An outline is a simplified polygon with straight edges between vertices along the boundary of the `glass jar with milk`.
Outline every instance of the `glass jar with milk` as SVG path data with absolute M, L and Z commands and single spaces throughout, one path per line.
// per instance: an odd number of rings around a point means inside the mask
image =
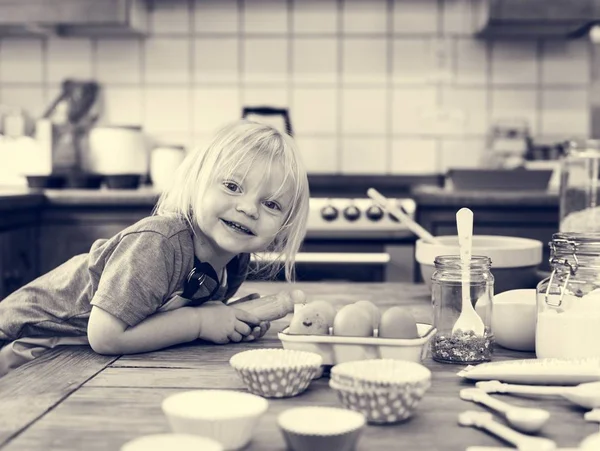
M 538 284 L 537 293 L 536 354 L 538 358 L 577 358 L 600 357 L 600 233 L 559 232 L 554 234 L 550 244 L 551 250 L 550 263 L 552 267 L 551 275 Z
M 560 199 L 560 232 L 600 232 L 600 185 L 599 181 L 600 175 L 600 140 L 573 140 L 565 144 L 566 153 L 561 162 Z

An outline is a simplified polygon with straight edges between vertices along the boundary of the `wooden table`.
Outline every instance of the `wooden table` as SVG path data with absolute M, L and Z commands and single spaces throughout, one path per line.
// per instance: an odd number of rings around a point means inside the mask
M 282 347 L 275 334 L 289 322 L 288 318 L 273 323 L 270 332 L 258 342 L 217 346 L 197 343 L 173 347 L 162 351 L 121 357 L 108 357 L 95 354 L 89 347 L 64 347 L 48 353 L 0 379 L 0 449 L 8 451 L 59 450 L 118 450 L 122 444 L 140 435 L 169 432 L 169 427 L 160 407 L 162 400 L 173 393 L 193 389 L 223 389 L 246 390 L 241 381 L 228 363 L 229 357 L 243 350 L 267 347 Z M 459 399 L 459 389 L 473 385 L 455 375 L 463 366 L 442 364 L 425 359 L 424 364 L 433 371 L 432 386 L 419 405 L 415 415 L 407 422 L 385 426 L 367 426 L 359 442 L 357 450 L 394 449 L 428 451 L 461 451 L 470 445 L 509 446 L 479 430 L 457 426 L 457 416 L 461 411 L 486 409 Z M 312 299 L 326 299 L 336 303 L 347 303 L 367 298 L 383 308 L 395 305 L 409 306 L 419 321 L 431 320 L 430 296 L 424 286 L 405 284 L 339 284 L 309 283 L 297 285 Z M 270 406 L 247 450 L 285 450 L 285 444 L 276 424 L 277 415 L 290 407 L 308 405 L 341 406 L 335 394 L 328 386 L 328 379 L 324 377 L 312 382 L 307 391 L 297 397 L 269 400 Z M 551 418 L 541 434 L 556 441 L 561 446 L 575 446 L 586 436 L 598 431 L 598 426 L 583 421 L 584 411 L 559 399 L 538 400 L 506 396 L 513 404 L 542 407 L 551 411 Z M 285 284 L 248 282 L 240 289 L 240 295 L 256 292 L 267 294 L 286 288 Z M 493 359 L 532 358 L 533 354 L 498 349 Z

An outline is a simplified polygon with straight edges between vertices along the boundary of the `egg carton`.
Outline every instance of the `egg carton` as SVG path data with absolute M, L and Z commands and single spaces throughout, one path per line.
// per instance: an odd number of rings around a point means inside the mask
M 357 337 L 326 335 L 304 335 L 288 334 L 289 326 L 277 334 L 281 341 L 284 349 L 291 349 L 318 353 L 323 358 L 323 365 L 333 365 L 349 361 L 385 358 L 404 360 L 420 363 L 427 353 L 429 340 L 435 335 L 436 330 L 431 324 L 417 323 L 419 338 L 409 339 L 403 339 L 372 337 Z

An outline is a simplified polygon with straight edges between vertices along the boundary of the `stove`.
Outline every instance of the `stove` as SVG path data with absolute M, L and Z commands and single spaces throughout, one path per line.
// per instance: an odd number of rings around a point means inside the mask
M 406 236 L 412 233 L 406 226 L 385 211 L 369 198 L 316 198 L 310 198 L 309 214 L 307 225 L 307 236 L 338 236 L 346 238 L 354 236 L 362 238 L 386 236 L 390 237 Z M 392 200 L 408 215 L 414 219 L 416 203 L 411 198 L 398 198 Z
M 309 203 L 309 213 L 306 236 L 296 259 L 297 281 L 324 281 L 347 280 L 359 282 L 401 281 L 412 281 L 414 264 L 413 260 L 415 236 L 406 226 L 383 210 L 372 199 L 365 197 L 350 198 L 334 197 L 311 197 Z M 410 217 L 415 218 L 416 203 L 409 198 L 393 198 L 392 201 Z M 274 257 L 267 254 L 260 254 L 253 261 L 259 268 L 262 261 L 267 262 Z M 279 273 L 278 278 L 283 281 L 283 274 Z

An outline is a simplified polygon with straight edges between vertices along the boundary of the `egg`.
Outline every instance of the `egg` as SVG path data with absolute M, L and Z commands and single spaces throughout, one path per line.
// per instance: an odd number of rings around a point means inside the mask
M 371 315 L 365 311 L 365 308 L 352 304 L 342 307 L 335 316 L 333 327 L 333 334 L 339 336 L 369 337 L 373 335 L 372 320 Z
M 328 301 L 312 301 L 300 308 L 296 309 L 289 326 L 288 333 L 298 335 L 328 335 L 330 327 L 332 327 L 335 314 L 335 308 Z
M 358 306 L 365 309 L 371 317 L 372 325 L 372 329 L 378 329 L 381 317 L 381 313 L 378 307 L 373 303 L 367 300 L 361 300 L 354 303 L 354 305 Z
M 388 309 L 382 314 L 379 329 L 379 337 L 384 338 L 396 338 L 409 339 L 418 338 L 419 336 L 415 319 L 411 312 L 408 309 L 396 306 Z

